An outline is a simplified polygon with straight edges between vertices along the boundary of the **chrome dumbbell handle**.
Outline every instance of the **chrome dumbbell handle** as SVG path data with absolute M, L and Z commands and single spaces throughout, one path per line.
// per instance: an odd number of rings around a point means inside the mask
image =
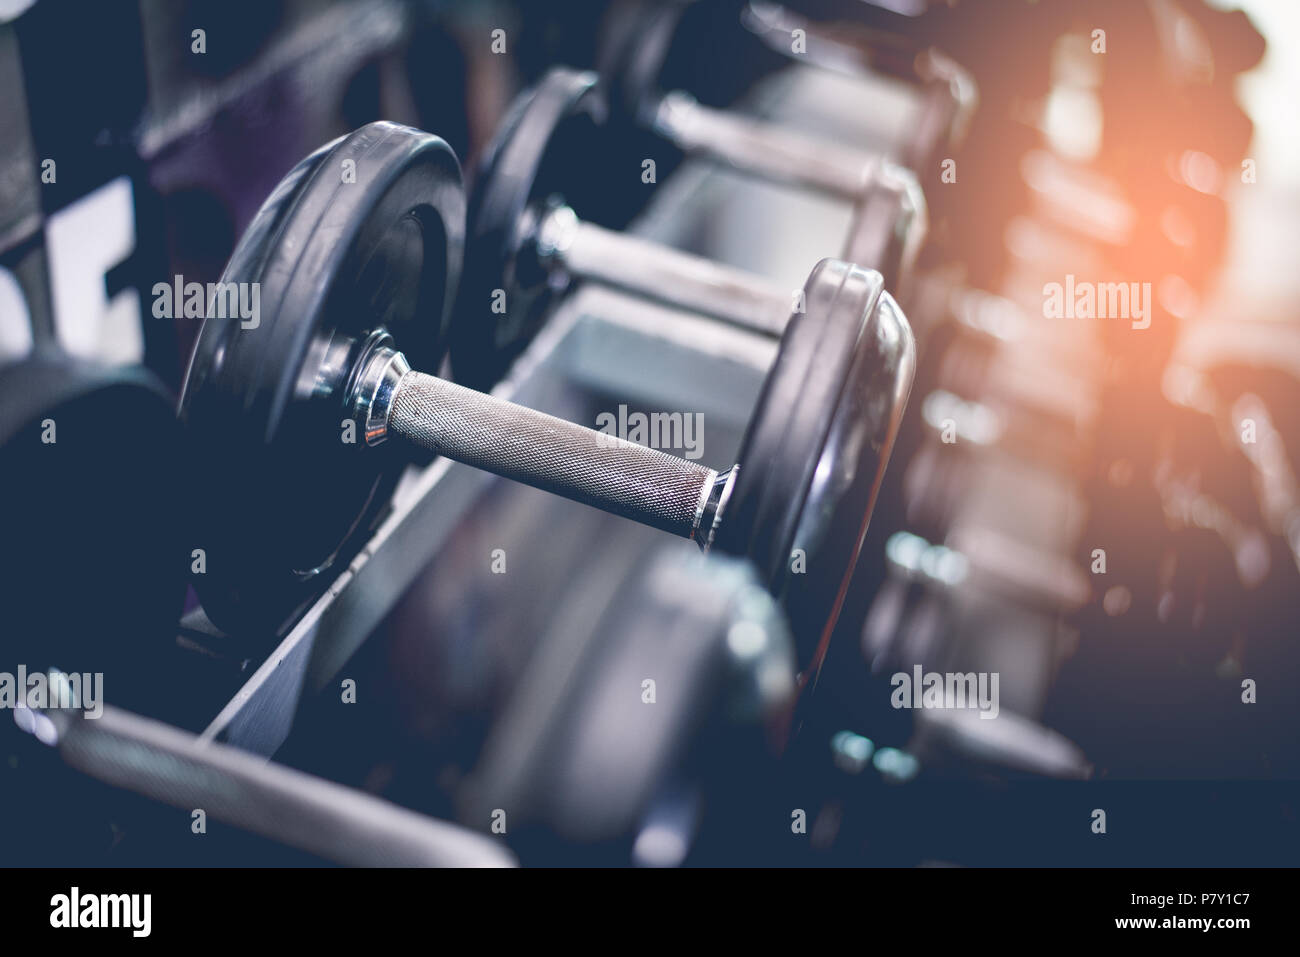
M 434 376 L 408 370 L 399 353 L 383 346 L 370 354 L 361 381 L 378 383 L 357 413 L 365 418 L 367 442 L 373 445 L 393 435 L 445 457 L 695 541 L 707 549 L 735 469 L 720 473 L 705 466 L 494 397 Z
M 936 148 L 945 145 L 956 148 L 964 139 L 979 103 L 979 91 L 970 72 L 934 47 L 916 47 L 905 42 L 890 41 L 884 32 L 877 34 L 880 44 L 867 45 L 775 3 L 751 4 L 745 6 L 740 18 L 742 25 L 776 53 L 856 79 L 871 75 L 887 76 L 921 84 L 928 106 L 917 119 L 917 126 L 903 150 L 903 165 L 917 171 L 932 162 Z M 795 55 L 789 40 L 798 30 L 806 39 L 806 52 Z
M 779 336 L 789 321 L 795 302 L 795 291 L 783 289 L 765 278 L 643 239 L 607 229 L 580 220 L 571 208 L 562 204 L 542 211 L 536 231 L 537 253 L 544 266 L 563 269 L 575 278 L 584 278 L 719 319 L 770 335 Z
M 855 212 L 843 258 L 880 269 L 892 287 L 909 274 L 928 230 L 928 208 L 922 187 L 912 171 L 877 154 L 865 153 L 797 131 L 770 124 L 743 115 L 701 106 L 688 94 L 677 91 L 661 96 L 652 122 L 657 130 L 687 151 L 702 153 L 748 174 L 774 183 L 806 187 L 852 201 Z
M 739 113 L 713 109 L 702 105 L 684 91 L 673 91 L 659 97 L 651 124 L 655 131 L 687 153 L 699 153 L 749 174 L 769 181 L 803 187 L 850 200 L 856 200 L 878 175 L 882 167 L 882 157 L 849 148 L 834 142 L 751 118 Z

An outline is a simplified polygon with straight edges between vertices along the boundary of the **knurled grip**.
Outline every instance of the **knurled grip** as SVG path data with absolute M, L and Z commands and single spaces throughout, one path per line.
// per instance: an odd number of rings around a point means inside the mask
M 701 465 L 466 388 L 440 378 L 412 371 L 402 376 L 392 401 L 388 431 L 445 457 L 685 537 L 692 537 L 718 473 Z

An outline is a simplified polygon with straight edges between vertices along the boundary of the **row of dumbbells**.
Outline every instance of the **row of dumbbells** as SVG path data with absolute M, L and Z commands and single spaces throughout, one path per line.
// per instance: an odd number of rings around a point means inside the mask
M 1295 760 L 1284 703 L 1242 708 L 1245 676 L 1292 674 L 1297 656 L 1277 640 L 1293 593 L 1296 563 L 1291 522 L 1296 450 L 1277 423 L 1295 383 L 1264 385 L 1227 355 L 1196 370 L 1171 358 L 1181 327 L 1190 323 L 1223 255 L 1227 232 L 1226 198 L 1249 141 L 1250 125 L 1232 95 L 1230 79 L 1259 60 L 1263 43 L 1245 16 L 1189 3 L 1163 6 L 965 5 L 930 10 L 909 25 L 914 35 L 949 46 L 980 81 L 981 111 L 961 164 L 997 157 L 1000 166 L 980 186 L 1011 176 L 993 216 L 963 218 L 1001 239 L 945 265 L 937 242 L 906 306 L 922 349 L 914 394 L 857 577 L 875 574 L 859 647 L 848 633 L 834 647 L 823 681 L 840 684 L 816 738 L 857 783 L 826 799 L 826 831 L 841 829 L 844 807 L 876 803 L 856 790 L 872 748 L 898 745 L 920 760 L 886 762 L 895 780 L 925 769 L 1076 776 L 1244 775 L 1276 775 Z M 1106 127 L 1098 153 L 1086 163 L 1058 152 L 1024 119 L 1036 81 L 1049 90 L 1049 67 L 1015 76 L 1021 109 L 1013 116 L 989 57 L 972 48 L 980 18 L 1036 36 L 1031 47 L 1044 55 L 1055 30 L 1067 54 L 1051 72 L 1079 76 L 1105 105 Z M 1019 705 L 1006 722 L 953 721 L 951 714 L 891 710 L 884 679 L 901 670 L 1001 671 L 975 632 L 1024 628 L 1031 617 Z M 1066 275 L 1150 277 L 1156 290 L 1147 323 L 1040 321 L 1046 282 L 1060 284 Z M 1120 25 L 1140 36 L 1184 35 L 1188 43 L 1165 47 L 1159 72 L 1130 45 L 1097 58 L 1095 26 L 1106 25 L 1114 38 Z M 1247 407 L 1250 430 L 1265 429 L 1267 454 L 1241 433 Z M 808 23 L 765 7 L 770 23 Z M 999 513 L 987 507 L 991 497 L 1010 505 Z M 1100 720 L 1097 696 L 1111 688 Z M 986 150 L 990 130 L 1000 149 Z
M 554 71 L 517 104 L 485 161 L 471 215 L 463 313 L 493 311 L 485 322 L 438 323 L 424 342 L 407 344 L 406 353 L 429 358 L 450 339 L 456 378 L 481 386 L 490 386 L 545 314 L 545 301 L 570 273 L 662 298 L 771 335 L 781 335 L 792 312 L 815 314 L 804 326 L 815 325 L 824 295 L 815 280 L 803 291 L 778 289 L 760 279 L 668 250 L 655 248 L 578 220 L 571 209 L 556 199 L 561 184 L 548 181 L 557 167 L 570 169 L 570 184 L 584 182 L 564 156 L 582 155 L 593 145 L 585 128 L 606 122 L 605 98 L 596 93 L 592 76 Z M 743 169 L 773 179 L 786 179 L 817 159 L 826 171 L 799 181 L 852 198 L 858 210 L 846 247 L 886 273 L 886 285 L 901 285 L 924 235 L 924 201 L 909 174 L 877 156 L 856 154 L 736 117 L 705 113 L 691 122 L 707 156 L 733 161 L 744 155 Z M 315 502 L 303 491 L 310 483 L 286 479 L 312 528 L 299 534 L 268 535 L 285 554 L 255 556 L 246 573 L 233 570 L 241 562 L 217 560 L 204 567 L 205 606 L 215 620 L 274 627 L 356 541 L 384 500 L 373 490 L 391 479 L 391 461 L 380 479 L 371 480 L 369 462 L 352 484 L 346 471 L 336 474 Z M 688 511 L 677 500 L 663 503 L 612 502 L 612 509 L 633 508 L 647 521 L 693 537 L 711 536 L 712 512 L 736 480 L 744 499 L 749 487 L 739 471 L 723 476 L 684 476 Z M 226 520 L 265 532 L 276 528 L 247 518 L 257 502 L 221 509 L 216 499 L 239 483 L 216 483 L 201 509 L 216 515 L 212 553 L 222 556 L 223 538 L 245 541 Z M 210 327 L 196 351 L 182 404 L 184 418 L 207 415 L 203 390 L 210 350 L 226 362 L 231 352 Z M 370 343 L 376 354 L 365 355 L 357 383 L 316 382 L 317 392 L 371 387 L 386 400 L 384 376 L 393 377 L 394 361 L 381 343 Z M 724 145 L 741 125 L 764 145 L 789 144 L 782 152 L 726 154 Z M 673 95 L 657 93 L 642 59 L 629 73 L 643 88 L 629 94 L 630 78 L 619 86 L 634 101 L 669 100 Z M 319 153 L 292 172 L 273 199 L 297 205 L 297 183 L 314 169 Z M 941 99 L 948 103 L 955 127 L 969 91 L 959 84 L 946 84 Z M 368 444 L 377 444 L 386 434 L 369 409 L 358 422 Z M 434 304 L 427 294 L 441 290 L 449 307 L 454 286 L 445 282 L 415 291 L 421 308 Z M 570 483 L 569 494 L 595 499 L 629 494 Z M 223 281 L 241 283 L 245 262 L 237 252 Z M 458 265 L 456 232 L 443 239 L 448 263 Z M 931 154 L 947 142 L 947 128 L 929 132 Z M 259 226 L 279 209 L 269 205 L 246 235 L 260 238 Z M 368 509 L 354 510 L 346 493 L 354 488 Z M 373 267 L 368 281 L 391 281 L 381 267 Z M 497 289 L 509 304 L 502 315 L 494 309 Z M 272 403 L 273 420 L 283 413 L 283 396 Z M 279 522 L 291 521 L 278 506 L 270 508 Z M 219 589 L 211 581 L 240 576 Z M 415 441 L 435 442 L 413 429 Z M 687 98 L 676 93 L 679 114 Z M 544 484 L 553 478 L 539 474 L 532 479 Z M 299 474 L 319 472 L 304 463 Z M 271 500 L 264 488 L 253 498 Z M 253 398 L 236 399 L 251 409 Z M 596 157 L 587 154 L 586 171 Z
M 1178 379 L 1209 384 L 1210 378 L 1168 362 L 1181 320 L 1194 318 L 1196 298 L 1211 279 L 1226 236 L 1225 188 L 1245 149 L 1250 125 L 1220 85 L 1260 57 L 1259 37 L 1240 14 L 1222 15 L 1186 3 L 1164 11 L 1169 27 L 1205 41 L 1191 50 L 1199 57 L 1215 54 L 1214 90 L 1205 89 L 1204 72 L 1170 54 L 1168 85 L 1132 84 L 1138 63 L 1108 56 L 1099 87 L 1110 101 L 1118 87 L 1147 108 L 1114 109 L 1099 154 L 1087 167 L 1037 146 L 1017 168 L 1028 203 L 1007 229 L 1009 261 L 995 287 L 1002 295 L 949 295 L 940 273 L 924 280 L 969 334 L 932 367 L 923 352 L 914 407 L 936 433 L 915 457 L 907 454 L 905 425 L 891 478 L 901 479 L 911 532 L 891 541 L 891 582 L 878 593 L 863 641 L 865 656 L 886 674 L 919 656 L 943 662 L 962 642 L 953 614 L 971 616 L 971 590 L 999 593 L 1022 608 L 1038 608 L 1080 630 L 1050 655 L 1041 679 L 1045 691 L 1063 666 L 1072 690 L 1050 710 L 1049 720 L 1086 743 L 1108 773 L 1145 775 L 1204 768 L 1161 715 L 1178 700 L 1204 729 L 1217 725 L 1229 764 L 1261 771 L 1284 760 L 1265 715 L 1240 708 L 1241 639 L 1250 624 L 1278 616 L 1277 584 L 1260 592 L 1266 568 L 1287 576 L 1293 566 L 1279 522 L 1271 545 L 1259 531 L 1267 526 L 1249 490 L 1262 484 L 1225 392 L 1190 415 Z M 1043 307 L 1044 282 L 1061 282 L 1065 274 L 1150 276 L 1156 289 L 1149 329 L 1112 322 L 1094 339 L 1056 324 L 1024 322 Z M 1060 527 L 1055 554 L 1024 535 L 1024 521 L 992 526 L 972 503 L 1006 481 L 1008 457 L 1059 478 L 1067 490 L 1056 521 L 1040 511 L 1041 524 Z M 1080 756 L 1040 736 L 1041 771 L 1074 774 L 1087 770 Z M 1139 659 L 1106 722 L 1096 721 L 1096 690 Z M 1192 103 L 1223 115 L 1234 136 L 1205 136 L 1205 123 L 1190 122 Z M 1161 15 L 1134 7 L 1125 25 L 1160 27 Z M 1134 120 L 1179 117 L 1132 138 Z M 945 420 L 962 439 L 950 446 L 936 437 Z M 1256 667 L 1275 668 L 1284 651 L 1256 656 Z M 1163 451 L 1177 434 L 1181 466 Z M 927 311 L 910 302 L 909 314 L 918 328 Z M 1053 15 L 1069 26 L 1070 5 L 1059 5 Z M 1218 492 L 1207 496 L 1205 478 L 1216 471 Z M 1251 596 L 1274 595 L 1263 615 Z M 1115 26 L 1114 11 L 1098 10 L 1097 20 Z M 1200 36 L 1204 17 L 1223 31 Z M 1193 666 L 1199 676 L 1192 691 L 1185 676 Z M 1038 382 L 1016 371 L 1033 368 Z M 966 587 L 952 587 L 953 569 Z M 1239 723 L 1249 713 L 1250 735 Z
M 150 382 L 74 368 L 24 368 L 57 389 L 7 440 L 29 479 L 26 511 L 46 526 L 67 483 L 112 471 L 138 494 L 101 499 L 60 538 L 33 527 L 24 593 L 42 661 L 104 671 L 122 689 L 137 675 L 156 688 L 154 669 L 137 670 L 174 617 L 144 592 L 173 582 L 176 557 L 192 568 L 193 542 L 202 541 L 202 570 L 193 577 L 209 616 L 236 635 L 270 634 L 363 543 L 405 463 L 428 451 L 473 464 L 692 539 L 709 551 L 747 556 L 753 570 L 694 573 L 734 584 L 687 603 L 687 612 L 727 626 L 700 642 L 701 654 L 717 657 L 717 634 L 730 641 L 758 698 L 758 718 L 771 722 L 792 703 L 797 660 L 805 682 L 815 671 L 859 547 L 911 380 L 912 335 L 878 275 L 838 260 L 819 264 L 802 290 L 781 291 L 713 263 L 584 226 L 539 183 L 544 157 L 575 147 L 563 139 L 576 118 L 599 123 L 605 111 L 593 76 L 557 70 L 520 101 L 482 167 L 465 250 L 464 200 L 456 158 L 438 138 L 390 124 L 372 124 L 313 154 L 286 177 L 245 234 L 221 280 L 227 289 L 258 285 L 262 315 L 254 325 L 210 310 L 180 399 L 186 455 L 167 461 L 171 421 Z M 629 287 L 619 270 L 579 258 L 602 243 L 639 256 L 656 281 L 643 291 L 710 315 L 718 312 L 720 286 L 748 299 L 720 317 L 781 337 L 778 355 L 753 416 L 737 467 L 720 473 L 492 398 L 442 378 L 409 370 L 407 355 L 434 370 L 449 340 L 456 371 L 497 368 L 546 316 L 533 294 L 564 274 Z M 103 647 L 48 595 L 51 569 L 70 537 L 88 541 L 108 525 L 104 548 L 122 543 L 143 560 L 108 568 L 94 618 L 113 616 L 111 630 L 125 646 Z M 504 292 L 506 310 L 454 308 L 463 254 L 473 276 Z M 753 597 L 755 579 L 802 625 L 797 654 L 775 616 Z M 164 504 L 179 489 L 196 504 L 198 532 L 177 525 Z M 801 544 L 812 573 L 793 579 L 788 557 Z M 106 424 L 128 422 L 128 446 Z M 339 429 L 356 427 L 360 442 L 341 440 Z M 902 193 L 901 216 L 914 210 Z M 745 600 L 726 598 L 742 586 Z
M 235 632 L 270 630 L 315 590 L 367 533 L 406 458 L 374 450 L 390 435 L 691 537 L 711 549 L 747 554 L 798 626 L 802 683 L 814 676 L 861 542 L 911 376 L 911 334 L 877 278 L 839 262 L 819 265 L 802 291 L 779 290 L 755 277 L 580 223 L 544 178 L 556 169 L 555 155 L 580 156 L 607 110 L 592 76 L 555 70 L 519 102 L 483 163 L 470 219 L 468 290 L 505 293 L 506 311 L 462 326 L 446 329 L 459 264 L 458 187 L 454 159 L 431 138 L 388 126 L 371 126 L 315 154 L 288 176 L 245 235 L 222 282 L 258 282 L 264 311 L 278 320 L 245 330 L 236 318 L 207 321 L 181 398 L 192 477 L 204 517 L 203 569 L 195 578 L 209 615 Z M 406 351 L 432 362 L 448 337 L 457 374 L 486 385 L 499 373 L 545 315 L 544 297 L 565 273 L 640 292 L 781 338 L 780 352 L 749 429 L 739 467 L 721 475 L 491 400 L 445 381 L 408 372 L 390 336 L 401 335 Z M 879 157 L 842 150 L 824 174 L 794 180 L 854 201 L 857 212 L 849 243 L 902 283 L 924 235 L 924 202 L 910 175 Z M 720 124 L 704 154 L 726 161 L 724 146 L 739 127 L 767 144 L 796 143 L 768 163 L 755 153 L 740 168 L 778 181 L 833 148 L 734 117 L 707 115 L 693 120 L 696 131 Z M 297 268 L 316 236 L 336 250 L 339 277 Z M 362 430 L 367 459 L 336 441 L 340 407 Z M 793 579 L 787 565 L 794 549 L 806 552 L 811 575 Z M 153 547 L 138 525 L 132 542 L 153 556 L 169 553 Z M 337 240 L 340 223 L 356 244 L 376 244 L 359 254 Z M 939 98 L 960 105 L 968 90 L 948 85 Z M 276 288 L 261 276 L 296 278 L 300 286 Z M 359 169 L 374 179 L 368 191 L 347 176 Z M 375 217 L 400 224 L 369 235 Z M 239 477 L 260 477 L 252 496 Z M 156 423 L 144 430 L 156 440 L 166 429 Z M 678 115 L 690 104 L 677 94 Z M 144 576 L 154 586 L 168 575 Z
M 455 193 L 446 161 L 432 146 L 400 142 L 399 131 L 369 128 L 310 158 L 282 185 L 243 240 L 223 280 L 238 283 L 283 276 L 279 299 L 263 299 L 264 316 L 321 315 L 294 334 L 239 329 L 237 320 L 206 324 L 182 401 L 198 457 L 191 476 L 201 480 L 208 562 L 199 583 L 206 609 L 234 630 L 270 630 L 315 592 L 370 529 L 406 456 L 389 454 L 398 441 L 478 465 L 754 559 L 764 584 L 787 605 L 804 681 L 814 674 L 862 537 L 843 516 L 868 512 L 909 374 L 900 332 L 888 362 L 869 357 L 872 330 L 903 325 L 877 284 L 860 285 L 848 306 L 839 301 L 859 273 L 833 264 L 819 267 L 801 294 L 583 222 L 559 196 L 580 196 L 602 124 L 639 121 L 683 146 L 740 170 L 842 196 L 858 208 L 845 254 L 888 275 L 887 289 L 907 289 L 926 217 L 920 192 L 908 171 L 875 157 L 702 108 L 681 94 L 663 93 L 640 62 L 620 84 L 614 118 L 591 75 L 552 72 L 514 109 L 482 165 L 470 206 L 461 299 L 451 321 L 426 319 L 453 296 Z M 545 318 L 549 298 L 571 278 L 594 280 L 782 337 L 779 356 L 754 416 L 737 469 L 720 474 L 633 449 L 403 369 L 401 355 L 368 321 L 378 313 L 405 354 L 434 370 L 441 343 L 450 341 L 455 379 L 489 386 Z M 389 209 L 408 225 L 390 233 L 367 233 L 363 218 L 340 211 L 357 183 L 326 175 L 350 158 L 357 170 L 373 169 L 379 157 L 384 194 L 443 193 L 418 209 Z M 952 380 L 970 385 L 970 362 L 951 368 L 962 349 L 947 350 L 946 391 L 926 391 L 920 411 L 933 428 L 968 421 L 977 448 L 982 410 Z M 311 237 L 347 221 L 369 251 L 336 260 L 342 284 L 293 278 Z M 1080 602 L 1080 587 L 1026 580 L 1021 566 L 1003 560 L 991 570 L 1035 601 Z M 851 462 L 839 489 L 812 488 L 807 470 L 822 463 L 844 464 L 843 449 L 857 447 L 869 435 L 876 458 Z M 975 308 L 952 311 L 966 347 L 998 338 Z M 916 149 L 921 172 L 950 144 L 961 123 L 949 122 Z M 952 301 L 985 305 L 980 294 L 932 274 L 926 289 L 943 291 L 942 317 Z M 969 88 L 950 81 L 931 88 L 933 102 L 955 121 Z M 820 394 L 806 395 L 808 370 L 837 352 L 842 365 Z M 789 575 L 789 552 L 815 542 L 806 579 Z M 338 441 L 340 402 L 365 439 L 355 447 Z M 903 537 L 885 555 L 914 575 L 916 551 Z M 938 543 L 949 522 L 941 517 L 920 529 Z M 933 329 L 908 306 L 922 339 Z M 505 313 L 490 309 L 497 289 L 505 292 Z M 976 361 L 977 389 L 990 381 Z M 323 468 L 332 478 L 315 492 Z M 953 495 L 931 496 L 949 508 Z

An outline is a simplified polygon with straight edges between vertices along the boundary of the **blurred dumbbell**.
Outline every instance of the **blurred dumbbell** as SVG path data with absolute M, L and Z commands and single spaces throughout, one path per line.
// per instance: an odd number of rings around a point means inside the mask
M 828 22 L 815 4 L 786 4 L 746 2 L 696 3 L 686 0 L 632 0 L 613 4 L 607 13 L 599 68 L 620 96 L 629 115 L 646 114 L 645 107 L 654 105 L 654 91 L 665 73 L 692 74 L 681 66 L 688 61 L 709 64 L 700 79 L 718 73 L 717 62 L 752 68 L 768 59 L 776 66 L 792 62 L 851 76 L 877 75 L 917 86 L 921 102 L 897 161 L 927 180 L 941 151 L 959 146 L 977 105 L 978 94 L 970 74 L 939 50 L 922 43 L 912 43 L 849 19 Z
M 887 543 L 889 575 L 874 599 L 863 629 L 860 648 L 871 675 L 862 691 L 862 701 L 876 705 L 859 709 L 858 724 L 879 740 L 907 743 L 915 722 L 933 717 L 923 737 L 928 738 L 929 758 L 941 759 L 933 750 L 941 738 L 950 758 L 960 753 L 989 767 L 998 766 L 1051 776 L 1077 776 L 1087 768 L 1078 751 L 1028 718 L 1000 712 L 995 720 L 970 722 L 952 714 L 930 715 L 887 707 L 890 697 L 889 676 L 902 672 L 910 676 L 918 666 L 923 672 L 971 669 L 956 666 L 965 659 L 961 645 L 964 611 L 972 600 L 1002 602 L 1020 609 L 1052 616 L 1076 611 L 1088 601 L 1091 589 L 1085 575 L 1070 562 L 1013 540 L 989 528 L 975 532 L 967 530 L 957 547 L 930 543 L 912 533 L 898 532 Z M 915 745 L 908 749 L 921 756 Z
M 1279 551 L 1270 543 L 1256 502 L 1252 501 L 1250 466 L 1226 421 L 1219 418 L 1203 379 L 1185 368 L 1166 376 L 1158 426 L 1145 436 L 1152 450 L 1148 457 L 1116 460 L 1093 482 L 1088 519 L 1080 537 L 1080 549 L 1094 566 L 1094 597 L 1072 618 L 1080 633 L 1075 653 L 1066 664 L 1053 697 L 1054 719 L 1088 742 L 1100 762 L 1120 772 L 1194 774 L 1206 747 L 1223 751 L 1230 763 L 1254 761 L 1250 748 L 1231 743 L 1232 731 L 1242 720 L 1239 681 L 1254 640 L 1268 641 L 1268 615 L 1260 616 L 1262 588 L 1275 576 Z M 1103 674 L 1111 692 L 1105 715 L 1094 714 L 1088 691 Z M 1159 716 L 1174 710 L 1186 715 L 1175 736 Z
M 911 170 L 884 157 L 789 127 L 757 119 L 732 110 L 719 110 L 701 104 L 685 89 L 663 90 L 660 83 L 665 61 L 670 58 L 683 15 L 691 3 L 619 4 L 609 12 L 612 36 L 602 52 L 600 72 L 609 89 L 615 132 L 621 124 L 641 126 L 672 143 L 688 155 L 701 156 L 762 180 L 810 189 L 850 202 L 855 212 L 842 252 L 843 258 L 880 270 L 890 290 L 902 290 L 925 236 L 928 221 L 925 196 Z M 730 37 L 710 36 L 710 43 L 742 40 L 745 35 L 737 16 Z M 946 141 L 949 129 L 944 125 L 939 131 L 923 130 L 928 152 L 931 140 Z
M 496 717 L 480 758 L 458 792 L 459 820 L 484 829 L 497 817 L 507 822 L 512 844 L 530 864 L 552 860 L 561 841 L 567 864 L 578 854 L 588 862 L 676 865 L 688 860 L 699 830 L 737 832 L 725 808 L 748 802 L 783 744 L 783 727 L 795 694 L 795 657 L 790 635 L 775 603 L 746 562 L 714 556 L 686 556 L 661 546 L 623 568 L 616 583 L 595 593 L 580 579 L 558 597 L 504 710 Z
M 594 74 L 555 68 L 519 98 L 503 122 L 476 173 L 469 212 L 465 275 L 458 310 L 467 317 L 452 345 L 452 359 L 458 378 L 481 386 L 491 382 L 534 333 L 558 292 L 574 281 L 584 279 L 627 290 L 772 336 L 783 334 L 799 297 L 758 276 L 580 220 L 563 198 L 597 165 L 601 141 L 607 136 L 605 99 Z M 902 233 L 891 233 L 892 250 L 881 268 L 901 262 L 912 239 Z M 495 307 L 498 289 L 505 293 L 505 312 Z

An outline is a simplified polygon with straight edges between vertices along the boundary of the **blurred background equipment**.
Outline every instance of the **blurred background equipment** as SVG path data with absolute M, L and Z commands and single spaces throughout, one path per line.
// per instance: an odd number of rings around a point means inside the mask
M 591 0 L 562 4 L 437 0 L 103 0 L 0 3 L 0 414 L 0 673 L 104 673 L 102 723 L 36 707 L 0 722 L 0 842 L 7 864 L 1163 865 L 1295 863 L 1300 748 L 1292 690 L 1300 680 L 1300 417 L 1300 194 L 1294 114 L 1300 8 L 1267 0 Z M 520 408 L 590 428 L 639 416 L 699 425 L 644 441 L 694 475 L 720 475 L 740 461 L 714 553 L 602 512 L 423 450 L 349 446 L 333 457 L 311 439 L 336 434 L 383 326 L 415 366 L 478 408 Z M 260 332 L 203 319 L 221 277 L 262 284 Z M 908 707 L 898 685 L 931 675 L 969 677 L 980 708 Z M 367 168 L 369 135 L 397 124 L 442 138 L 425 158 Z M 1085 843 L 1070 818 L 1086 803 L 1128 821 L 1125 841 Z M 190 840 L 188 807 L 209 803 L 221 841 Z M 905 324 L 915 353 L 870 340 Z M 375 208 L 412 216 L 364 232 Z M 352 146 L 356 181 L 332 166 Z

